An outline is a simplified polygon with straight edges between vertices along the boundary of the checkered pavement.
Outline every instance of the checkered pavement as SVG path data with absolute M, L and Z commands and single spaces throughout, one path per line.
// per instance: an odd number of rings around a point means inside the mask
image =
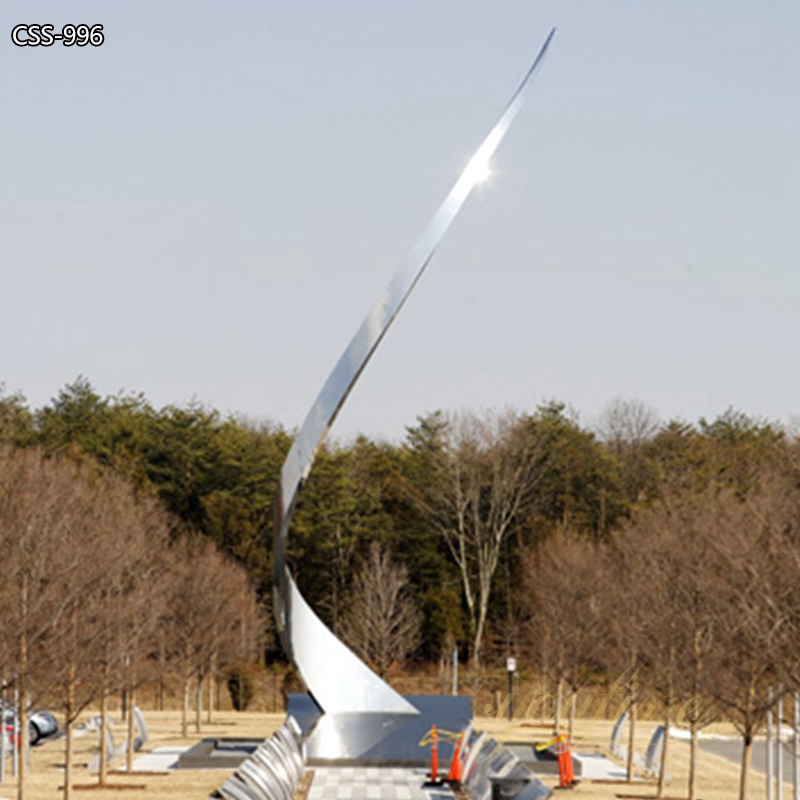
M 425 769 L 384 768 L 380 767 L 323 767 L 314 769 L 314 775 L 307 800 L 454 800 L 454 796 L 449 787 L 422 788 L 427 777 Z

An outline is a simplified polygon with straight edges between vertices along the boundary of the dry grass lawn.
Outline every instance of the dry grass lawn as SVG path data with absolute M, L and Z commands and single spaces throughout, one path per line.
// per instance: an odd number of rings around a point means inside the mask
M 97 777 L 86 769 L 87 762 L 97 751 L 97 733 L 91 733 L 75 741 L 75 798 L 93 800 L 204 800 L 229 774 L 228 770 L 174 771 L 168 774 L 137 774 L 111 773 L 107 788 L 95 788 Z M 213 724 L 204 724 L 202 734 L 191 734 L 187 740 L 180 737 L 180 712 L 146 712 L 150 736 L 145 751 L 167 746 L 192 745 L 205 736 L 222 736 L 267 737 L 283 720 L 283 714 L 217 712 Z M 63 741 L 55 741 L 33 750 L 28 787 L 28 800 L 54 800 L 59 797 L 63 774 Z M 702 800 L 735 800 L 738 795 L 738 765 L 700 751 L 698 794 Z M 594 783 L 586 781 L 571 790 L 568 796 L 583 800 L 610 800 L 620 797 L 654 797 L 654 784 L 651 780 L 630 785 Z M 575 750 L 601 752 L 607 755 L 611 722 L 596 720 L 577 720 Z M 525 723 L 509 723 L 490 718 L 476 719 L 478 727 L 506 740 L 543 740 L 548 730 Z M 688 744 L 671 740 L 669 772 L 672 778 L 668 793 L 671 798 L 684 798 L 688 763 Z M 752 772 L 748 795 L 751 800 L 766 798 L 763 775 Z M 643 723 L 639 725 L 637 750 L 644 753 L 654 725 Z M 0 797 L 12 800 L 17 796 L 11 779 L 0 785 Z M 116 727 L 115 738 L 119 741 L 123 735 L 121 727 Z M 792 796 L 787 785 L 784 796 Z
M 204 800 L 230 775 L 230 770 L 176 770 L 166 774 L 111 773 L 108 788 L 76 788 L 72 795 L 79 800 L 144 800 Z M 190 746 L 207 736 L 235 736 L 265 738 L 278 727 L 285 718 L 284 714 L 217 712 L 211 724 L 203 723 L 202 734 L 193 734 L 191 725 L 189 739 L 180 737 L 180 712 L 172 711 L 158 712 L 146 711 L 145 715 L 150 737 L 143 752 L 149 752 L 160 747 Z M 64 743 L 61 739 L 32 749 L 30 775 L 28 781 L 28 800 L 55 800 L 63 794 L 58 788 L 63 785 Z M 74 774 L 73 786 L 86 787 L 97 783 L 97 774 L 88 772 L 86 765 L 98 749 L 98 733 L 88 733 L 75 741 Z M 11 779 L 0 785 L 0 798 L 12 800 L 17 796 Z M 118 744 L 124 737 L 123 726 L 117 725 L 113 730 L 115 740 Z
M 699 800 L 737 800 L 739 788 L 739 766 L 733 762 L 699 750 L 697 793 Z M 632 784 L 618 783 L 583 782 L 569 792 L 569 796 L 582 800 L 611 800 L 622 797 L 651 798 L 655 797 L 655 780 L 647 779 Z M 598 752 L 611 757 L 608 745 L 613 724 L 609 721 L 580 719 L 576 721 L 574 748 L 578 752 Z M 689 763 L 689 747 L 687 743 L 671 739 L 669 743 L 668 764 L 667 771 L 671 779 L 665 794 L 671 798 L 685 798 Z M 542 727 L 535 727 L 525 724 L 514 724 L 493 719 L 479 719 L 480 727 L 505 740 L 543 740 L 548 732 Z M 765 800 L 766 794 L 764 774 L 750 771 L 748 796 L 749 800 Z M 643 755 L 657 723 L 637 723 L 636 750 Z M 712 726 L 707 731 L 728 734 L 734 734 L 732 727 Z M 790 787 L 784 784 L 784 797 L 792 797 Z M 555 786 L 551 780 L 548 785 Z

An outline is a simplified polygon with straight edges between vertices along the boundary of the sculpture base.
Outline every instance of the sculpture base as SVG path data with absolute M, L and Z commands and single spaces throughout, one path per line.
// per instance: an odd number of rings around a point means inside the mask
M 259 739 L 220 737 L 207 737 L 177 757 L 177 769 L 227 769 L 234 770 L 245 760 L 253 755 L 264 739 Z
M 471 700 L 464 696 L 406 695 L 405 699 L 418 710 L 419 714 L 397 714 L 352 712 L 323 714 L 309 694 L 290 694 L 287 713 L 296 719 L 306 737 L 307 763 L 311 766 L 372 766 L 429 767 L 431 758 L 431 745 L 420 746 L 420 742 L 435 724 L 438 730 L 456 733 L 463 731 L 472 721 Z M 439 762 L 446 771 L 452 757 L 453 744 L 442 738 L 439 742 Z

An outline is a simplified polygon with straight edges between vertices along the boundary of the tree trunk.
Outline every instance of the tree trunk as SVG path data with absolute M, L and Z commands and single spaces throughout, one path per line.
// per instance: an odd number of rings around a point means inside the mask
M 740 779 L 739 800 L 746 800 L 747 788 L 747 781 L 752 752 L 752 738 L 750 734 L 745 734 L 744 739 L 744 745 L 741 764 Z
M 690 754 L 689 777 L 689 800 L 695 800 L 696 796 L 697 762 L 697 743 L 698 733 L 702 711 L 693 711 L 690 723 Z M 704 664 L 702 656 L 701 631 L 696 629 L 693 638 L 693 660 L 692 693 L 693 697 L 699 696 L 701 690 Z
M 182 713 L 181 732 L 183 738 L 188 738 L 188 726 L 189 704 L 190 682 L 189 676 L 185 670 L 182 681 L 183 687 Z
M 100 716 L 101 720 L 100 733 L 100 760 L 98 774 L 98 781 L 99 785 L 103 785 L 107 782 L 108 760 L 107 736 L 108 732 L 107 695 L 108 694 L 107 677 L 107 667 L 103 667 L 100 694 Z
M 28 696 L 26 682 L 23 676 L 25 672 L 21 672 L 19 679 L 20 688 L 19 693 L 19 703 L 17 717 L 17 739 L 15 745 L 17 757 L 17 800 L 26 800 L 27 795 L 26 784 L 28 749 L 29 745 L 28 728 Z
M 28 647 L 27 631 L 28 619 L 28 580 L 27 575 L 23 573 L 20 597 L 20 607 L 21 627 L 19 653 L 19 672 L 18 676 L 19 698 L 17 713 L 18 726 L 16 747 L 18 768 L 17 777 L 17 800 L 26 800 L 26 775 L 27 767 L 26 760 L 28 741 L 28 708 L 27 675 Z
M 495 710 L 494 715 L 497 720 L 503 719 L 505 715 L 506 707 L 502 699 L 502 694 L 500 690 L 495 690 L 494 693 L 495 706 Z
M 203 674 L 199 669 L 196 674 L 195 691 L 195 732 L 199 734 L 201 731 L 202 718 Z
M 481 607 L 476 624 L 474 637 L 471 661 L 471 666 L 475 674 L 478 675 L 481 669 L 481 659 L 482 643 L 486 614 L 482 607 Z M 481 606 L 483 605 L 481 601 Z
M 563 702 L 563 678 L 559 669 L 559 672 L 556 685 L 556 693 L 554 715 L 554 730 L 556 734 L 560 734 L 561 724 L 561 718 Z
M 131 657 L 130 662 L 129 673 L 127 677 L 128 683 L 128 692 L 130 708 L 127 724 L 126 772 L 129 776 L 133 770 L 133 761 L 135 736 L 134 727 L 135 717 L 134 710 L 136 701 L 135 692 L 136 681 L 134 659 Z
M 157 708 L 160 712 L 164 710 L 164 683 L 165 663 L 166 659 L 163 633 L 159 641 L 158 668 L 157 704 Z
M 66 730 L 65 743 L 65 758 L 64 779 L 63 796 L 64 800 L 71 800 L 72 792 L 71 788 L 72 774 L 73 744 L 73 727 L 75 712 L 74 708 L 75 702 L 75 670 L 73 665 L 70 669 L 67 687 L 67 695 L 65 711 L 65 726 Z
M 666 770 L 669 735 L 671 712 L 671 708 L 669 702 L 667 702 L 663 722 L 664 730 L 657 788 L 656 797 L 663 798 L 666 778 Z
M 7 706 L 6 688 L 7 684 L 4 675 L 0 672 L 0 769 L 0 783 L 4 783 L 6 778 L 6 758 L 8 754 L 6 747 L 7 740 L 5 726 L 5 717 Z
M 688 782 L 688 800 L 695 800 L 696 796 L 697 760 L 698 723 L 694 718 L 690 724 L 690 758 Z
M 571 693 L 571 700 L 572 700 L 569 711 L 568 732 L 570 742 L 570 746 L 573 739 L 576 714 L 576 708 L 578 696 L 577 691 L 573 686 Z
M 636 694 L 635 689 L 631 688 L 629 696 L 629 703 L 628 707 L 629 715 L 629 737 L 627 758 L 626 777 L 627 782 L 632 782 L 634 777 L 634 749 L 636 718 Z
M 542 702 L 536 706 L 540 713 L 539 716 L 534 718 L 534 722 L 544 722 L 547 711 L 543 708 L 547 705 L 547 696 L 550 684 L 549 681 L 549 666 L 543 654 L 540 666 L 541 682 L 543 698 Z
M 214 704 L 214 687 L 216 680 L 217 669 L 216 665 L 217 659 L 215 651 L 211 656 L 209 664 L 207 689 L 208 693 L 207 700 L 207 716 L 206 720 L 208 724 L 212 724 L 212 715 Z

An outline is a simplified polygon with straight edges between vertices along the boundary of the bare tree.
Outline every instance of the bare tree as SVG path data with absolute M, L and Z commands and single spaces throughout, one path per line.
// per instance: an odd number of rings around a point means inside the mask
M 374 667 L 383 677 L 391 665 L 404 659 L 417 648 L 420 638 L 421 617 L 409 592 L 409 577 L 407 568 L 393 561 L 390 551 L 379 543 L 373 543 L 368 556 L 356 574 L 350 609 L 342 624 L 342 636 L 355 652 Z
M 791 629 L 797 622 L 797 588 L 796 555 L 800 517 L 800 498 L 793 482 L 763 475 L 758 485 L 742 500 L 731 492 L 720 493 L 715 512 L 716 519 L 722 533 L 717 544 L 719 568 L 715 572 L 714 596 L 728 623 L 720 630 L 719 645 L 715 653 L 712 693 L 742 735 L 744 746 L 741 767 L 740 800 L 746 797 L 748 775 L 754 737 L 764 722 L 766 713 L 773 703 L 772 688 L 784 670 L 785 642 L 792 637 Z
M 622 487 L 629 502 L 635 504 L 647 500 L 657 492 L 658 480 L 658 468 L 650 452 L 652 442 L 662 428 L 662 424 L 655 410 L 638 400 L 628 400 L 616 399 L 609 403 L 601 414 L 596 427 L 599 435 L 616 458 L 620 468 Z
M 715 530 L 716 512 L 713 491 L 700 494 L 684 492 L 668 495 L 661 504 L 640 510 L 625 532 L 628 546 L 636 550 L 640 571 L 638 599 L 649 620 L 640 643 L 640 652 L 648 666 L 647 676 L 662 696 L 665 729 L 669 728 L 676 709 L 680 703 L 681 721 L 690 728 L 690 761 L 687 796 L 692 800 L 696 797 L 697 738 L 700 729 L 716 717 L 708 688 L 711 677 L 710 660 L 717 644 L 716 634 L 720 626 L 727 624 L 715 603 L 710 601 L 717 564 L 715 557 L 717 534 Z M 657 796 L 663 796 L 669 743 L 669 737 L 665 735 Z
M 597 430 L 601 438 L 614 449 L 627 445 L 638 445 L 648 442 L 657 434 L 661 427 L 661 422 L 657 412 L 640 400 L 626 400 L 619 398 L 615 398 L 607 404 L 601 413 L 597 426 Z
M 135 502 L 125 503 L 116 522 L 110 521 L 107 533 L 123 543 L 119 569 L 114 576 L 108 575 L 110 590 L 107 595 L 113 604 L 106 643 L 108 671 L 113 680 L 109 688 L 122 690 L 129 708 L 134 709 L 138 686 L 149 677 L 147 666 L 149 655 L 155 647 L 161 618 L 169 595 L 170 577 L 168 571 L 169 560 L 167 556 L 170 533 L 175 524 L 167 512 L 149 496 L 130 498 Z M 127 719 L 126 769 L 132 772 L 135 736 L 133 713 L 129 713 Z
M 692 733 L 688 792 L 690 800 L 696 796 L 697 732 L 721 711 L 738 727 L 744 741 L 739 798 L 746 797 L 752 743 L 772 702 L 771 688 L 781 677 L 796 639 L 800 605 L 797 595 L 800 504 L 795 486 L 785 479 L 763 472 L 756 486 L 744 498 L 728 488 L 713 485 L 700 492 L 667 493 L 662 504 L 640 511 L 625 536 L 626 547 L 634 551 L 647 585 L 638 600 L 649 621 L 639 640 L 639 651 L 650 666 L 649 675 L 669 695 L 683 702 L 683 716 Z M 666 710 L 665 726 L 671 718 Z
M 514 529 L 531 510 L 536 500 L 536 486 L 543 473 L 543 442 L 526 428 L 525 419 L 510 411 L 501 414 L 485 413 L 480 416 L 465 413 L 448 417 L 440 430 L 440 441 L 430 451 L 426 482 L 416 488 L 414 499 L 428 521 L 442 536 L 459 571 L 469 620 L 472 643 L 471 652 L 473 667 L 479 667 L 493 582 L 505 541 Z
M 163 624 L 172 661 L 179 666 L 183 691 L 182 736 L 187 737 L 191 692 L 194 686 L 195 728 L 200 732 L 202 708 L 202 685 L 213 664 L 220 665 L 232 651 L 242 658 L 252 658 L 259 650 L 264 640 L 265 625 L 263 615 L 259 613 L 255 596 L 243 569 L 217 551 L 210 542 L 195 535 L 185 535 L 173 544 L 170 555 L 170 596 Z
M 634 744 L 641 685 L 640 665 L 643 647 L 654 621 L 647 600 L 647 575 L 640 548 L 630 538 L 620 537 L 609 542 L 607 556 L 607 569 L 603 570 L 599 581 L 601 609 L 601 615 L 606 618 L 607 637 L 605 662 L 616 674 L 630 676 L 624 683 L 627 695 L 628 727 L 629 738 L 626 769 L 628 782 L 632 781 L 634 776 Z
M 72 464 L 48 459 L 36 450 L 17 451 L 6 449 L 0 451 L 0 542 L 4 560 L 4 589 L 6 594 L 4 628 L 8 646 L 2 655 L 11 657 L 1 671 L 14 675 L 19 697 L 19 730 L 27 731 L 27 715 L 37 687 L 52 686 L 53 666 L 58 658 L 58 646 L 53 643 L 64 630 L 72 627 L 70 622 L 74 612 L 74 593 L 70 590 L 80 578 L 83 565 L 80 547 L 68 548 L 63 545 L 74 528 L 85 524 L 87 513 L 81 492 L 74 491 L 77 468 Z M 18 800 L 26 798 L 26 760 L 23 756 L 20 760 L 17 789 Z M 23 746 L 27 746 L 27 737 L 22 736 Z
M 532 653 L 538 652 L 546 657 L 546 665 L 555 676 L 556 684 L 554 712 L 554 727 L 560 731 L 563 725 L 564 683 L 570 691 L 566 704 L 569 709 L 568 734 L 573 737 L 578 690 L 594 676 L 598 659 L 608 641 L 606 620 L 601 615 L 601 572 L 607 568 L 604 546 L 575 536 L 572 531 L 561 529 L 545 543 L 524 555 L 523 582 L 526 609 L 530 618 L 527 630 L 527 650 Z
M 2 635 L 6 647 L 0 648 L 0 673 L 15 676 L 19 696 L 20 730 L 27 731 L 27 714 L 37 691 L 60 699 L 66 722 L 64 797 L 72 796 L 72 732 L 75 719 L 88 702 L 99 696 L 103 720 L 109 691 L 125 685 L 132 703 L 136 681 L 136 669 L 158 614 L 162 614 L 163 593 L 158 591 L 168 559 L 163 558 L 170 527 L 164 512 L 148 497 L 138 497 L 124 480 L 87 463 L 81 465 L 62 458 L 49 458 L 34 450 L 1 450 L 0 455 L 0 548 L 4 554 L 6 579 L 0 586 L 0 606 L 5 614 Z M 25 800 L 26 759 L 20 759 L 18 798 Z M 106 780 L 105 736 L 101 736 L 100 783 Z

